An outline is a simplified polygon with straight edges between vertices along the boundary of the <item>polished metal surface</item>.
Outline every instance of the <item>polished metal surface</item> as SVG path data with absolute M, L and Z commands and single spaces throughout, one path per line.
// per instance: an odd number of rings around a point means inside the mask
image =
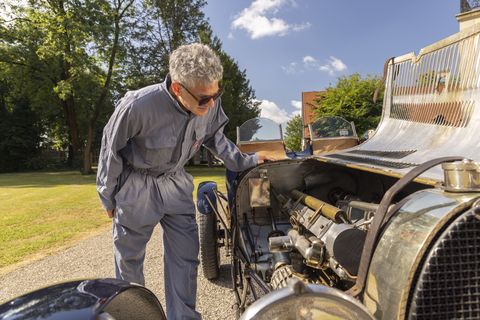
M 369 272 L 363 301 L 369 311 L 378 319 L 404 319 L 408 297 L 415 273 L 419 266 L 420 261 L 437 233 L 452 217 L 457 209 L 463 207 L 480 195 L 479 193 L 464 194 L 444 192 L 438 189 L 428 189 L 414 193 L 393 218 L 386 228 L 374 252 Z
M 305 263 L 310 266 L 314 268 L 321 268 L 324 258 L 325 251 L 324 250 L 324 244 L 317 238 L 313 236 L 308 239 L 303 235 L 301 235 L 298 231 L 294 229 L 290 229 L 288 233 L 292 243 L 298 251 L 305 259 Z
M 294 246 L 289 236 L 279 236 L 275 237 L 269 237 L 268 242 L 269 240 L 269 251 L 272 252 L 287 252 L 291 251 Z
M 292 280 L 288 286 L 279 290 L 275 290 L 258 300 L 247 309 L 245 313 L 241 316 L 240 320 L 286 320 L 309 319 L 335 319 L 362 320 L 373 319 L 372 317 L 361 303 L 337 289 L 332 288 L 320 285 L 308 284 Z
M 294 200 L 298 200 L 312 209 L 317 213 L 321 213 L 324 216 L 334 221 L 340 222 L 340 216 L 344 216 L 345 214 L 341 209 L 331 205 L 314 197 L 308 195 L 297 190 L 292 190 L 291 194 Z M 316 219 L 318 215 L 314 215 L 316 216 L 311 217 L 312 219 Z
M 480 164 L 476 162 L 469 160 L 465 160 L 457 162 L 449 163 L 445 163 L 441 166 L 444 171 L 444 183 L 446 191 L 455 192 L 480 192 Z
M 478 216 L 478 208 L 463 213 L 442 230 L 423 261 L 415 276 L 415 285 L 411 290 L 407 308 L 408 320 L 420 320 L 424 319 L 445 320 L 456 319 L 475 320 L 480 318 L 480 264 L 480 220 Z
M 259 171 L 260 178 L 249 178 L 250 205 L 252 208 L 261 207 L 270 207 L 270 181 L 268 177 L 266 168 Z
M 392 59 L 388 64 L 382 119 L 373 136 L 361 145 L 335 154 L 320 157 L 326 161 L 347 164 L 357 164 L 361 167 L 370 168 L 377 168 L 387 173 L 403 175 L 415 166 L 428 160 L 444 156 L 461 156 L 478 161 L 480 160 L 480 145 L 477 138 L 480 126 L 480 24 L 471 27 L 424 48 L 417 54 L 411 53 Z M 439 166 L 423 173 L 422 178 L 435 180 L 439 182 L 443 180 L 443 172 Z

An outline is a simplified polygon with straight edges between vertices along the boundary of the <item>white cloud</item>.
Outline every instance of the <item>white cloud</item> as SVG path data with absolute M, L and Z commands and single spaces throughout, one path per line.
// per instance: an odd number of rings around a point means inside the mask
M 301 109 L 302 107 L 302 102 L 297 100 L 291 100 L 291 105 L 296 109 Z
M 322 65 L 317 59 L 309 55 L 305 55 L 300 63 L 295 62 L 291 62 L 288 66 L 282 66 L 282 69 L 288 74 L 294 74 L 301 73 L 307 71 L 321 71 L 326 72 L 333 76 L 334 75 L 339 72 L 346 71 L 347 67 L 345 63 L 339 59 L 333 56 L 330 56 L 326 64 Z
M 291 105 L 296 109 L 291 113 L 291 117 L 293 117 L 297 115 L 301 115 L 302 113 L 302 102 L 300 101 L 295 100 L 291 100 Z
M 279 107 L 273 102 L 268 100 L 261 100 L 261 105 L 260 103 L 259 107 L 261 110 L 260 116 L 263 117 L 270 119 L 280 124 L 286 122 L 291 119 L 290 118 L 287 111 L 286 110 Z
M 304 57 L 303 60 L 304 64 L 313 64 L 317 63 L 316 59 L 311 56 L 308 55 Z
M 274 102 L 265 99 L 260 101 L 259 107 L 261 111 L 260 116 L 272 120 L 277 123 L 282 124 L 286 124 L 292 118 L 297 115 L 301 115 L 301 111 L 302 107 L 301 101 L 291 100 L 291 106 L 293 106 L 295 110 L 289 114 L 288 111 L 280 107 Z
M 341 72 L 347 69 L 347 66 L 339 59 L 333 56 L 330 56 L 328 63 L 319 67 L 319 70 L 327 72 L 331 75 L 333 75 L 337 72 Z
M 307 29 L 311 27 L 311 25 L 308 21 L 307 23 L 305 23 L 298 25 L 292 25 L 292 29 L 293 31 L 297 32 Z
M 347 66 L 339 59 L 332 56 L 331 57 L 331 63 L 333 67 L 336 71 L 343 71 L 347 69 Z
M 294 74 L 300 71 L 298 69 L 298 64 L 295 62 L 293 62 L 286 66 L 282 66 L 282 69 L 288 74 Z
M 282 66 L 282 69 L 288 74 L 296 74 L 305 72 L 307 70 L 316 69 L 320 66 L 319 65 L 317 61 L 314 57 L 308 55 L 302 58 L 302 62 L 298 63 L 296 62 L 292 62 L 288 65 L 286 66 Z
M 257 39 L 269 36 L 283 36 L 292 31 L 300 31 L 310 27 L 310 23 L 305 23 L 298 25 L 290 24 L 284 20 L 273 16 L 286 4 L 296 5 L 295 2 L 284 0 L 254 0 L 250 6 L 242 10 L 242 12 L 236 16 L 231 25 L 233 29 L 243 29 L 250 35 L 251 39 Z

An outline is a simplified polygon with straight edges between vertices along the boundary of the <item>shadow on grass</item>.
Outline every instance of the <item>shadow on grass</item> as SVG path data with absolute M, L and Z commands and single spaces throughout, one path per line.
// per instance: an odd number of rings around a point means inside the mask
M 87 175 L 83 175 L 77 171 L 60 171 L 56 172 L 32 172 L 8 173 L 0 174 L 0 187 L 23 188 L 43 188 L 54 187 L 64 185 L 86 185 L 90 184 L 95 185 L 95 174 Z M 184 168 L 197 179 L 211 179 L 214 177 L 223 178 L 225 175 L 225 167 L 217 167 L 209 168 L 206 166 L 193 166 Z
M 0 187 L 25 188 L 41 188 L 54 187 L 64 185 L 82 185 L 95 184 L 95 174 L 87 175 L 83 175 L 79 172 L 75 171 L 60 171 L 58 172 L 30 172 L 14 173 L 0 174 Z
M 223 167 L 215 167 L 209 168 L 206 166 L 191 166 L 189 167 L 185 167 L 186 171 L 191 174 L 196 178 L 212 177 L 213 176 L 224 177 L 225 175 L 225 170 L 227 170 Z

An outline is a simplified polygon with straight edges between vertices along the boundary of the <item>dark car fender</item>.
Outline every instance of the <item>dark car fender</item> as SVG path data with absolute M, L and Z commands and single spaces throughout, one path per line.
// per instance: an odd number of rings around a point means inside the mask
M 217 183 L 210 181 L 206 181 L 199 184 L 197 194 L 197 208 L 199 213 L 204 214 L 214 214 L 214 210 L 216 210 L 217 200 L 215 195 L 215 191 L 217 188 Z M 212 205 L 216 207 L 212 209 Z
M 63 319 L 76 320 L 93 319 L 97 320 L 113 319 L 117 320 L 126 319 L 136 319 L 140 320 L 155 319 L 166 319 L 162 306 L 154 294 L 143 286 L 117 279 L 96 279 L 94 280 L 79 280 L 53 285 L 21 296 L 0 305 L 0 319 L 41 319 L 52 320 Z

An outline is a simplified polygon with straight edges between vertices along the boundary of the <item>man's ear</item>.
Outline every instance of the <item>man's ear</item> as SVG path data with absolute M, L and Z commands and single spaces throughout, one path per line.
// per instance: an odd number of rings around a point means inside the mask
M 177 82 L 172 82 L 171 85 L 171 89 L 173 93 L 177 96 L 181 95 L 180 94 L 181 87 L 179 83 Z

